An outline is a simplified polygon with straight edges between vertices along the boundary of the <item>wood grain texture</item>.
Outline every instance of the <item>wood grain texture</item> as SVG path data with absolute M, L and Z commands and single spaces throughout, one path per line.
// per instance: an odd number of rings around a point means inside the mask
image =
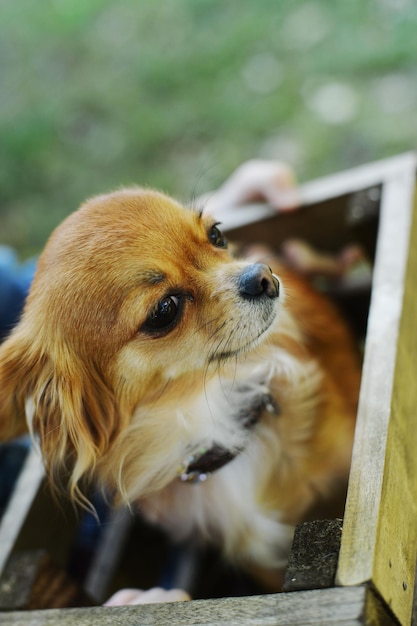
M 414 253 L 409 256 L 415 180 L 415 163 L 385 182 L 382 201 L 381 217 L 365 352 L 359 409 L 337 579 L 339 585 L 355 585 L 371 580 L 403 624 L 410 624 L 414 581 L 414 572 L 417 544 L 416 508 L 417 466 L 415 458 L 416 442 L 415 411 L 416 399 L 411 378 L 417 367 L 417 351 L 415 347 L 415 309 L 416 273 Z M 414 310 L 414 321 L 410 322 Z
M 106 626 L 187 626 L 195 625 L 236 626 L 324 626 L 354 626 L 366 623 L 371 626 L 391 626 L 393 623 L 367 587 L 352 587 L 299 592 L 242 598 L 230 598 L 215 600 L 199 600 L 183 603 L 162 604 L 131 607 L 76 609 L 0 613 L 0 626 L 69 626 L 75 624 L 79 626 L 95 625 Z M 369 619 L 365 616 L 365 612 L 369 615 Z
M 292 546 L 285 574 L 285 578 L 282 590 L 288 592 L 293 591 L 330 588 L 334 586 L 334 581 L 336 572 L 340 546 L 342 523 L 341 518 L 331 520 L 315 520 L 302 523 L 296 527 Z
M 32 448 L 29 452 L 5 512 L 0 522 L 0 576 L 3 571 L 11 555 L 19 551 L 44 550 L 50 554 L 59 567 L 65 568 L 68 562 L 69 554 L 72 548 L 74 535 L 78 524 L 77 512 L 71 502 L 67 498 L 56 499 L 45 481 L 45 473 L 41 457 L 36 449 Z
M 351 169 L 337 174 L 333 174 L 304 184 L 299 187 L 300 207 L 307 207 L 307 213 L 312 205 L 320 205 L 330 200 L 334 206 L 340 197 L 374 186 L 379 185 L 385 180 L 401 175 L 406 170 L 415 167 L 416 155 L 413 151 L 394 157 L 385 159 Z M 250 204 L 238 207 L 232 207 L 222 215 L 222 230 L 227 231 L 244 228 L 245 226 L 252 225 L 263 230 L 263 234 L 268 236 L 268 227 L 265 229 L 265 221 L 276 218 L 278 212 L 274 208 L 265 204 Z M 279 219 L 284 222 L 284 230 L 287 231 L 286 222 L 291 226 L 291 236 L 297 235 L 302 238 L 305 225 L 309 223 L 309 218 L 305 211 L 300 212 L 281 213 Z M 325 230 L 331 236 L 334 230 L 326 223 L 326 228 L 323 228 L 323 223 L 315 225 L 326 236 Z M 299 231 L 292 229 L 293 224 L 299 226 L 303 230 Z M 250 242 L 257 241 L 258 237 L 251 237 Z M 279 235 L 280 227 L 274 233 Z M 307 229 L 307 240 L 309 233 Z
M 21 471 L 8 506 L 3 516 L 0 521 L 0 575 L 3 570 L 12 551 L 30 509 L 41 486 L 45 474 L 41 458 L 37 451 L 32 449 L 28 454 L 23 467 Z
M 404 295 L 397 347 L 397 356 L 391 405 L 391 412 L 388 432 L 384 474 L 378 523 L 373 580 L 375 585 L 402 623 L 409 624 L 411 618 L 417 548 L 417 295 L 417 205 L 414 201 L 414 219 L 412 224 Z
M 37 550 L 12 555 L 3 573 L 0 577 L 0 611 L 12 610 L 43 609 L 69 607 L 91 606 L 95 604 L 82 589 L 80 585 L 70 578 L 65 570 L 57 566 L 43 550 Z

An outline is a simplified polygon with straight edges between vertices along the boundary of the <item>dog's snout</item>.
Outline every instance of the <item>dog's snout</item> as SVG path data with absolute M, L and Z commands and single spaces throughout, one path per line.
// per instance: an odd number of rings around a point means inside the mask
M 272 298 L 277 298 L 279 295 L 279 282 L 276 276 L 272 272 L 268 265 L 257 263 L 246 267 L 239 276 L 239 292 L 242 297 L 250 299 L 256 299 L 265 296 Z

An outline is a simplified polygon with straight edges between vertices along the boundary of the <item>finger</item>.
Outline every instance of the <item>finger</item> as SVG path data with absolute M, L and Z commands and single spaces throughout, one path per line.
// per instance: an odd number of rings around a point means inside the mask
M 130 603 L 133 604 L 147 604 L 167 602 L 173 602 L 190 600 L 190 596 L 185 591 L 178 589 L 167 590 L 157 587 L 139 593 Z
M 301 203 L 301 198 L 296 188 L 283 189 L 279 188 L 274 185 L 270 185 L 264 189 L 264 197 L 265 201 L 280 212 L 288 212 L 293 211 L 300 207 Z
M 242 203 L 261 201 L 269 203 L 275 208 L 289 210 L 298 206 L 300 202 L 296 188 L 296 179 L 293 169 L 286 164 L 279 161 L 270 161 L 255 159 L 242 164 L 229 178 L 224 184 L 220 191 L 224 198 L 227 198 L 230 205 Z
M 120 606 L 132 604 L 140 595 L 144 593 L 143 590 L 137 589 L 122 589 L 115 593 L 105 602 L 103 606 Z
M 176 589 L 166 590 L 159 587 L 155 587 L 145 591 L 140 589 L 123 589 L 115 593 L 103 606 L 118 606 L 129 605 L 148 604 L 168 602 L 188 601 L 191 599 L 188 593 L 180 589 Z

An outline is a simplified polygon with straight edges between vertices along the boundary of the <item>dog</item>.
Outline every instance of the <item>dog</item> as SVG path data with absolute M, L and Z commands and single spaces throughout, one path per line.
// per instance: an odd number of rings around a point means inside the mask
M 52 485 L 64 481 L 74 501 L 86 505 L 88 484 L 98 484 L 119 503 L 127 503 L 180 540 L 190 537 L 220 545 L 226 557 L 262 577 L 285 567 L 295 524 L 309 516 L 311 509 L 337 495 L 347 485 L 360 379 L 360 365 L 356 343 L 333 304 L 275 259 L 267 263 L 233 256 L 218 223 L 203 210 L 185 207 L 161 192 L 138 188 L 128 188 L 90 199 L 54 230 L 42 254 L 21 320 L 0 348 L 0 440 L 10 439 L 29 430 L 38 441 Z

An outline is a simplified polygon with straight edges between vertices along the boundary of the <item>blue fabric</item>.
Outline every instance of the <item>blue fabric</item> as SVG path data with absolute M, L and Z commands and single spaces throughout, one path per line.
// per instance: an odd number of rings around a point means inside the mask
M 24 304 L 36 267 L 36 259 L 31 259 L 21 264 L 14 250 L 6 246 L 0 246 L 0 341 L 2 341 L 9 333 L 20 317 Z

